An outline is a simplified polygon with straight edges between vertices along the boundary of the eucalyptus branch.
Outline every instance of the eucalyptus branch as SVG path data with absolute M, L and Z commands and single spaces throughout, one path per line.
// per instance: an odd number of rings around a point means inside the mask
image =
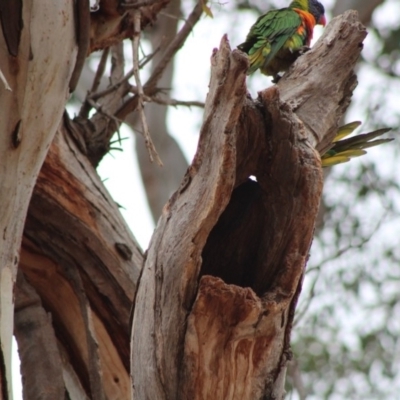
M 152 60 L 155 55 L 160 51 L 161 47 L 161 45 L 158 45 L 153 51 L 153 52 L 148 55 L 144 56 L 144 58 L 140 61 L 139 65 L 139 69 L 141 69 Z
M 196 5 L 183 26 L 176 36 L 169 45 L 164 53 L 163 57 L 155 68 L 152 74 L 148 80 L 145 85 L 145 89 L 150 89 L 155 87 L 163 72 L 167 65 L 179 49 L 182 47 L 195 25 L 199 20 L 203 12 L 202 1 L 198 1 Z
M 179 16 L 163 11 L 162 10 L 159 14 L 160 16 L 164 16 L 171 19 L 175 20 L 182 21 L 186 22 L 187 20 L 183 17 Z
M 89 98 L 95 101 L 96 101 L 102 97 L 111 93 L 125 83 L 133 76 L 134 76 L 134 69 L 132 68 L 122 79 L 114 84 L 103 90 L 99 92 L 94 92 L 94 90 L 90 91 L 93 92 L 87 97 Z M 151 61 L 153 57 L 157 54 L 161 47 L 157 47 L 152 53 L 146 56 L 140 61 L 139 65 L 139 69 L 142 69 L 147 63 Z
M 90 109 L 90 105 L 87 99 L 92 99 L 92 94 L 97 90 L 99 86 L 105 70 L 106 64 L 108 57 L 110 48 L 108 46 L 102 53 L 97 69 L 92 85 L 91 90 L 87 94 L 85 99 L 79 112 L 79 116 L 82 118 L 88 118 L 89 113 Z
M 90 105 L 93 108 L 98 112 L 101 114 L 102 114 L 108 118 L 109 119 L 115 122 L 117 129 L 118 133 L 119 132 L 119 128 L 121 124 L 123 121 L 120 120 L 115 116 L 104 110 L 104 105 L 98 104 L 96 102 L 89 98 L 87 101 Z
M 99 92 L 93 93 L 89 96 L 89 98 L 95 101 L 111 93 L 116 90 L 123 84 L 127 82 L 134 74 L 133 67 L 121 80 L 117 82 L 105 89 Z
M 133 72 L 138 92 L 138 100 L 137 109 L 139 113 L 143 130 L 143 134 L 145 141 L 146 148 L 148 149 L 150 159 L 153 163 L 154 157 L 160 166 L 164 165 L 163 164 L 156 150 L 151 138 L 146 118 L 144 111 L 144 106 L 145 96 L 140 78 L 139 71 L 139 51 L 140 29 L 140 20 L 141 16 L 140 11 L 134 11 L 134 34 L 132 43 L 133 55 Z
M 176 106 L 197 107 L 202 108 L 206 107 L 204 102 L 196 101 L 185 101 L 174 99 L 166 98 L 154 97 L 150 97 L 150 100 L 155 103 L 163 105 L 172 106 L 176 107 Z
M 177 107 L 178 106 L 195 107 L 204 108 L 206 103 L 195 100 L 191 101 L 186 101 L 169 98 L 164 98 L 153 96 L 149 96 L 144 92 L 143 99 L 147 102 L 151 102 L 162 105 L 171 106 Z M 139 94 L 137 86 L 131 86 L 129 91 L 135 95 Z M 168 89 L 158 88 L 156 93 L 165 91 Z
M 104 73 L 110 49 L 108 46 L 102 53 L 102 55 L 100 60 L 98 66 L 93 82 L 91 90 L 91 93 L 97 91 Z
M 182 47 L 194 26 L 199 20 L 203 11 L 202 3 L 199 1 L 194 8 L 181 29 L 169 45 L 165 51 L 162 59 L 161 59 L 148 80 L 144 86 L 144 92 L 151 97 L 155 92 L 157 83 L 166 67 L 178 50 Z M 138 106 L 138 97 L 134 96 L 125 102 L 116 114 L 121 119 L 123 119 Z

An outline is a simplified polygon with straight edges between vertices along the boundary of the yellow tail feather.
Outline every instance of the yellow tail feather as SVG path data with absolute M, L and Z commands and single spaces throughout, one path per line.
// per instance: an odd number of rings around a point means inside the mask
M 336 142 L 351 134 L 355 129 L 359 127 L 362 123 L 361 121 L 353 121 L 353 122 L 346 124 L 340 127 L 335 137 L 332 142 Z

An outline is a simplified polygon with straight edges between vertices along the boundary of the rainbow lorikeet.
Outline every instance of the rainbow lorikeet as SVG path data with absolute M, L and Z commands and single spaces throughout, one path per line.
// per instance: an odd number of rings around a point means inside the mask
M 375 131 L 358 135 L 345 139 L 344 138 L 352 133 L 362 122 L 356 121 L 340 127 L 329 149 L 321 155 L 322 166 L 327 167 L 350 161 L 351 158 L 360 156 L 367 153 L 364 149 L 382 144 L 394 140 L 393 138 L 372 140 L 391 130 L 391 128 L 387 128 L 379 129 Z
M 326 23 L 324 6 L 318 0 L 293 0 L 288 7 L 276 10 L 272 10 L 261 16 L 257 20 L 250 30 L 245 42 L 238 46 L 239 49 L 248 54 L 250 65 L 248 75 L 260 69 L 263 74 L 273 76 L 276 83 L 280 77 L 278 73 L 286 71 L 303 51 L 309 47 L 313 34 L 313 27 L 318 24 L 325 26 Z

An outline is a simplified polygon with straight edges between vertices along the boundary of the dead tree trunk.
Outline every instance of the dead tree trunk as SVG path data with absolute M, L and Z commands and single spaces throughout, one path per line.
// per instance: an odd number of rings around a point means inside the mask
M 290 337 L 292 321 L 312 238 L 322 187 L 321 164 L 317 149 L 323 149 L 333 138 L 338 122 L 348 105 L 357 80 L 352 70 L 359 55 L 366 32 L 359 22 L 355 12 L 349 12 L 331 22 L 314 48 L 298 60 L 288 74 L 275 87 L 260 93 L 256 102 L 247 97 L 245 84 L 246 58 L 238 51 L 231 52 L 227 39 L 223 38 L 219 49 L 213 54 L 210 87 L 197 153 L 180 187 L 164 208 L 163 213 L 151 242 L 137 294 L 132 331 L 132 373 L 134 399 L 282 399 L 284 395 L 285 367 L 290 355 Z

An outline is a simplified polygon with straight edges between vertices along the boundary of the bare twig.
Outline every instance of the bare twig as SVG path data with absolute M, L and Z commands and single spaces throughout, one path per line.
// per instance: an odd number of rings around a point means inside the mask
M 108 46 L 102 53 L 102 54 L 93 82 L 91 90 L 91 93 L 96 92 L 99 86 L 105 70 L 106 64 L 108 57 L 110 48 Z
M 201 0 L 196 5 L 183 26 L 164 52 L 163 57 L 153 71 L 149 79 L 144 86 L 144 91 L 149 97 L 155 94 L 157 83 L 161 77 L 163 72 L 170 61 L 179 49 L 182 47 L 194 26 L 199 20 L 203 11 Z M 116 114 L 120 119 L 124 119 L 129 113 L 136 109 L 138 102 L 138 96 L 134 96 L 123 104 Z
M 70 93 L 74 92 L 77 85 L 85 62 L 88 52 L 90 41 L 90 26 L 91 28 L 90 10 L 88 1 L 82 0 L 77 0 L 75 5 L 76 19 L 76 29 L 78 49 L 75 65 L 72 73 L 70 78 L 69 85 Z
M 185 21 L 186 23 L 186 19 L 183 17 L 179 16 L 163 11 L 162 10 L 159 14 L 160 16 L 164 16 L 171 19 L 181 21 Z
M 102 91 L 94 93 L 94 91 L 92 88 L 91 94 L 87 97 L 89 98 L 95 101 L 96 101 L 102 97 L 111 93 L 115 90 L 119 88 L 122 84 L 126 83 L 134 74 L 134 69 L 132 68 L 121 80 L 110 86 Z M 160 49 L 160 47 L 157 47 L 152 53 L 144 57 L 144 58 L 139 64 L 139 69 L 143 68 L 147 63 L 151 61 L 151 60 Z
M 183 101 L 175 99 L 162 98 L 156 97 L 150 97 L 150 100 L 155 103 L 163 105 L 173 106 L 177 106 L 196 107 L 204 108 L 205 107 L 205 103 L 204 102 L 196 101 Z
M 323 265 L 330 261 L 335 260 L 348 251 L 352 249 L 358 249 L 362 248 L 364 244 L 368 242 L 372 236 L 372 234 L 368 238 L 364 238 L 356 245 L 349 245 L 339 250 L 333 254 L 327 257 L 319 263 L 319 265 L 307 269 L 306 272 L 307 275 L 312 272 L 318 272 L 314 279 L 308 292 L 307 298 L 303 307 L 297 311 L 295 319 L 293 325 L 296 326 L 301 320 L 307 312 L 310 306 L 315 294 L 315 288 L 320 276 L 321 270 Z
M 121 143 L 121 142 L 129 139 L 129 137 L 123 137 L 117 140 L 114 140 L 110 141 L 110 145 L 112 145 L 116 143 Z
M 92 99 L 92 95 L 98 88 L 100 84 L 102 78 L 104 74 L 106 64 L 109 53 L 109 46 L 102 53 L 95 76 L 93 80 L 92 86 L 91 90 L 87 93 L 86 97 L 79 112 L 79 117 L 87 119 L 91 108 L 88 99 Z
M 151 97 L 144 94 L 143 97 L 146 102 L 151 102 L 162 105 L 178 107 L 177 106 L 195 107 L 204 108 L 206 103 L 194 100 L 190 101 L 179 100 L 170 98 L 164 98 L 153 96 Z M 135 86 L 131 86 L 129 91 L 134 94 L 138 94 L 138 88 Z M 162 93 L 170 89 L 161 88 L 157 88 L 157 93 Z
M 94 101 L 88 97 L 87 101 L 87 105 L 88 104 L 98 112 L 98 113 L 103 115 L 107 117 L 109 121 L 113 121 L 115 124 L 115 129 L 117 133 L 118 139 L 117 141 L 121 144 L 120 129 L 119 131 L 120 126 L 123 121 L 119 120 L 116 116 L 104 110 L 104 105 L 98 104 Z
M 150 89 L 153 87 L 155 87 L 163 72 L 165 68 L 177 51 L 182 47 L 192 30 L 195 25 L 199 20 L 203 12 L 203 8 L 200 0 L 196 5 L 183 26 L 176 36 L 167 48 L 162 58 L 158 64 L 154 69 L 152 74 L 148 80 L 145 85 L 145 89 Z
M 294 322 L 293 321 L 293 326 L 297 326 L 297 325 L 307 312 L 311 303 L 314 298 L 315 292 L 315 288 L 320 276 L 321 270 L 321 264 L 320 265 L 314 269 L 318 272 L 314 279 L 312 283 L 306 300 L 306 304 L 304 305 L 302 309 L 297 312 L 296 311 L 296 316 Z
M 108 143 L 115 131 L 119 134 L 119 128 L 121 121 L 114 113 L 121 103 L 121 99 L 124 95 L 125 87 L 129 87 L 129 82 L 117 87 L 107 95 L 104 95 L 98 103 L 89 96 L 85 99 L 87 104 L 99 111 L 92 116 L 88 122 L 86 117 L 82 123 L 82 118 L 78 117 L 76 120 L 82 124 L 85 131 L 85 139 L 87 146 L 87 151 L 88 157 L 93 165 L 97 165 L 104 154 L 104 149 L 108 149 Z M 124 66 L 124 60 L 123 45 L 121 41 L 119 43 L 110 47 L 111 59 L 111 73 L 109 78 L 111 86 L 117 82 L 119 82 L 125 77 Z M 87 127 L 90 122 L 91 128 Z
M 304 305 L 301 310 L 296 313 L 296 317 L 293 324 L 295 327 L 304 316 L 307 312 L 315 294 L 315 288 L 319 278 L 322 266 L 328 262 L 337 259 L 345 253 L 350 250 L 359 249 L 363 248 L 364 245 L 370 241 L 372 237 L 382 224 L 385 219 L 385 215 L 388 213 L 384 213 L 386 214 L 380 218 L 374 229 L 372 230 L 370 234 L 363 237 L 361 239 L 357 244 L 350 244 L 332 254 L 324 259 L 316 266 L 311 268 L 307 268 L 306 274 L 313 272 L 318 272 L 312 283 L 306 300 Z
M 93 93 L 89 96 L 89 98 L 96 101 L 102 97 L 103 97 L 111 93 L 116 90 L 123 84 L 129 80 L 134 74 L 134 72 L 132 68 L 121 80 L 117 82 L 105 89 L 99 92 Z
M 140 61 L 139 65 L 139 69 L 142 69 L 147 63 L 151 61 L 156 54 L 160 51 L 161 47 L 161 45 L 158 45 L 154 50 L 153 52 L 148 55 L 147 55 Z
M 128 9 L 136 9 L 142 7 L 148 6 L 153 4 L 157 2 L 159 0 L 144 0 L 140 1 L 137 1 L 133 3 L 120 3 L 121 7 Z
M 111 120 L 112 120 L 115 122 L 117 129 L 118 133 L 119 132 L 119 128 L 121 124 L 123 121 L 120 120 L 115 116 L 105 111 L 103 105 L 98 104 L 93 101 L 92 99 L 88 99 L 87 101 L 90 105 L 93 108 L 101 114 L 102 114 Z
M 145 141 L 146 148 L 148 149 L 150 159 L 153 163 L 154 157 L 160 166 L 164 165 L 163 164 L 156 150 L 151 138 L 147 122 L 144 111 L 144 99 L 145 95 L 143 89 L 140 79 L 139 70 L 139 50 L 140 28 L 140 22 L 141 16 L 140 11 L 134 11 L 134 34 L 132 43 L 133 53 L 133 71 L 135 79 L 138 92 L 138 104 L 137 109 L 139 113 L 141 120 L 143 130 L 143 134 Z

